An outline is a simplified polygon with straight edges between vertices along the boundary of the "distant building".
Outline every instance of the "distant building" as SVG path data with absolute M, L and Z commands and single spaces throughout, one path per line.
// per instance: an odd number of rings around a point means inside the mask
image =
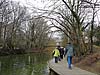
M 84 33 L 85 43 L 88 43 L 90 38 L 87 36 L 86 37 Z M 97 39 L 94 35 L 93 37 L 93 42 L 96 42 L 97 40 Z

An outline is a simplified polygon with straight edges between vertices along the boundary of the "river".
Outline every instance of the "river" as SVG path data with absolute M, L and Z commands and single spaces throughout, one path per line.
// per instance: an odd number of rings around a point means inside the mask
M 29 53 L 31 54 L 16 55 L 4 56 L 0 56 L 0 75 L 48 75 L 48 72 L 47 61 L 50 59 L 48 54 L 44 53 L 46 54 L 33 53 Z

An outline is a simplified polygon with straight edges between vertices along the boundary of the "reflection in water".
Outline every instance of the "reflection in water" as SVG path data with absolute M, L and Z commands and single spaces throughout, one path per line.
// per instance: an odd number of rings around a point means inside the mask
M 30 54 L 20 55 L 6 56 L 0 57 L 0 75 L 48 75 L 47 70 L 47 63 L 45 63 L 49 60 L 49 56 L 46 54 L 39 54 L 33 53 L 35 54 Z
M 1 70 L 1 61 L 0 63 L 0 72 Z
M 28 56 L 28 61 L 30 65 L 30 56 Z

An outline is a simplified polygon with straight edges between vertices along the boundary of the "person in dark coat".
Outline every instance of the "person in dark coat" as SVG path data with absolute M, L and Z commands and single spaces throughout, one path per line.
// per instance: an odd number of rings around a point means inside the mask
M 59 61 L 61 61 L 61 48 L 59 44 L 57 47 L 57 48 L 59 51 L 60 52 Z
M 61 49 L 60 58 L 63 59 L 64 53 L 64 47 L 61 47 Z

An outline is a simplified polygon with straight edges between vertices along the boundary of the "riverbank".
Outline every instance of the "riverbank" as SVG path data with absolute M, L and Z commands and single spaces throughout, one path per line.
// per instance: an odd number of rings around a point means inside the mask
M 93 45 L 94 49 L 93 47 L 94 51 L 95 52 L 82 58 L 82 59 L 81 61 L 78 57 L 74 57 L 73 60 L 73 64 L 78 67 L 88 71 L 96 73 L 100 75 L 100 47 L 95 45 Z
M 0 56 L 13 55 L 21 54 L 34 53 L 48 53 L 49 51 L 48 50 L 44 50 L 33 48 L 34 49 L 29 49 L 25 50 L 27 49 L 17 48 L 19 49 L 11 49 L 13 50 L 9 49 L 0 49 Z
M 78 67 L 85 70 L 95 73 L 99 75 L 100 75 L 100 49 L 97 50 L 96 48 L 96 52 L 92 54 L 85 56 L 87 57 L 82 58 L 82 61 L 81 59 L 80 61 L 78 57 L 74 57 L 73 60 L 73 64 Z
M 19 48 L 21 49 L 17 48 L 19 49 L 11 49 L 1 48 L 0 51 L 0 56 L 10 55 L 15 54 L 25 54 L 26 53 L 25 49 Z

